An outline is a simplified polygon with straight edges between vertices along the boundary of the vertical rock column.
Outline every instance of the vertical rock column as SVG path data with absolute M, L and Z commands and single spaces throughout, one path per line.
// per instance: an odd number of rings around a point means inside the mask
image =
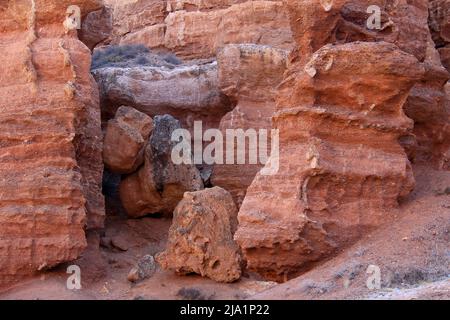
M 386 9 L 383 13 L 384 22 L 391 20 L 395 27 L 386 26 L 384 32 L 365 31 L 367 1 L 287 1 L 294 36 L 299 46 L 291 57 L 291 66 L 279 88 L 276 113 L 273 118 L 274 126 L 280 130 L 280 168 L 277 174 L 270 176 L 258 174 L 248 190 L 238 215 L 239 227 L 235 237 L 241 247 L 249 269 L 257 272 L 269 279 L 283 280 L 307 270 L 316 263 L 331 256 L 339 249 L 351 244 L 384 221 L 386 216 L 395 212 L 399 198 L 408 194 L 415 184 L 410 164 L 397 139 L 412 132 L 413 121 L 404 114 L 403 107 L 412 86 L 423 76 L 424 70 L 417 58 L 424 59 L 426 46 L 426 17 L 424 26 L 411 18 L 416 14 L 421 16 L 420 6 L 403 10 Z M 412 29 L 416 34 L 416 41 L 406 40 L 410 35 Z M 407 5 L 402 2 L 399 7 L 406 9 Z
M 65 30 L 63 25 L 68 5 L 78 5 L 84 13 L 97 8 L 97 1 L 67 1 L 19 0 L 15 1 L 5 1 L 0 4 L 0 50 L 5 60 L 0 66 L 0 125 L 2 129 L 0 142 L 0 282 L 7 283 L 19 277 L 77 258 L 86 246 L 84 228 L 98 228 L 103 226 L 104 206 L 101 191 L 102 164 L 101 157 L 102 141 L 100 123 L 98 94 L 95 83 L 90 75 L 90 52 L 76 37 L 76 32 Z

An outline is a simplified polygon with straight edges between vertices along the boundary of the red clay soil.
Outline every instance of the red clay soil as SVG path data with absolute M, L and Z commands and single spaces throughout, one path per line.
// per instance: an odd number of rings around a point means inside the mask
M 240 281 L 230 284 L 220 284 L 199 276 L 178 276 L 168 271 L 158 270 L 152 277 L 137 284 L 127 282 L 127 274 L 139 258 L 146 254 L 154 254 L 164 249 L 171 220 L 165 217 L 145 218 L 134 220 L 127 220 L 116 215 L 108 218 L 105 233 L 98 235 L 91 233 L 88 238 L 90 247 L 79 260 L 42 273 L 17 285 L 2 289 L 0 299 L 254 299 L 450 299 L 450 293 L 450 172 L 436 171 L 417 165 L 414 169 L 417 182 L 416 188 L 409 198 L 404 200 L 398 212 L 393 212 L 391 217 L 381 228 L 365 237 L 361 241 L 339 253 L 330 260 L 297 278 L 282 284 L 258 280 L 250 275 L 245 275 Z M 73 291 L 66 289 L 67 278 L 66 269 L 69 264 L 78 264 L 82 271 L 82 289 Z M 366 283 L 369 276 L 366 272 L 369 265 L 377 265 L 381 270 L 381 290 L 368 290 Z M 100 250 L 96 249 L 101 238 Z

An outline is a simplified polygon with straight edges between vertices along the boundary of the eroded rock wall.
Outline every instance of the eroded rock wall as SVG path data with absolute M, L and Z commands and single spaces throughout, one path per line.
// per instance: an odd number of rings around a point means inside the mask
M 97 1 L 80 1 L 17 0 L 0 2 L 0 50 L 5 60 L 0 67 L 0 121 L 2 129 L 0 144 L 0 281 L 4 283 L 39 270 L 51 267 L 59 263 L 77 258 L 86 246 L 84 228 L 98 228 L 103 226 L 104 206 L 101 192 L 102 166 L 101 159 L 102 139 L 101 135 L 98 92 L 94 81 L 90 74 L 90 53 L 87 47 L 78 40 L 74 31 L 65 30 L 63 25 L 68 5 L 79 5 L 83 14 L 101 7 Z
M 183 1 L 140 0 L 136 1 L 126 0 L 106 0 L 106 5 L 112 12 L 112 29 L 109 37 L 102 43 L 121 44 L 144 44 L 151 48 L 169 50 L 175 53 L 180 57 L 185 59 L 202 58 L 209 58 L 215 55 L 217 50 L 222 46 L 229 43 L 251 43 L 265 45 L 271 45 L 277 48 L 290 49 L 293 43 L 286 10 L 281 1 L 256 1 L 234 0 L 220 1 L 216 0 L 206 1 L 195 0 Z
M 383 216 L 395 212 L 398 199 L 408 194 L 414 186 L 413 173 L 405 152 L 397 140 L 412 133 L 413 121 L 404 114 L 403 107 L 411 88 L 426 74 L 420 62 L 425 60 L 429 34 L 427 24 L 427 1 L 387 3 L 378 1 L 287 1 L 287 5 L 294 37 L 299 47 L 291 54 L 291 65 L 279 90 L 276 113 L 273 118 L 274 126 L 280 130 L 280 168 L 277 174 L 269 176 L 258 174 L 249 189 L 239 212 L 239 228 L 235 236 L 243 251 L 249 269 L 258 272 L 269 279 L 284 280 L 310 268 L 316 263 L 333 255 L 336 250 L 352 243 L 383 222 Z M 382 8 L 382 30 L 367 30 L 367 6 L 377 4 Z

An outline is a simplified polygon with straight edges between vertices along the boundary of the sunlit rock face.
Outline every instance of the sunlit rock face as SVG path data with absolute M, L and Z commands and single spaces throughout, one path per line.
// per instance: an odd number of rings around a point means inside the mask
M 319 262 L 332 256 L 340 248 L 350 245 L 383 222 L 385 216 L 395 212 L 399 198 L 408 195 L 415 185 L 409 160 L 399 141 L 402 137 L 412 135 L 414 124 L 405 114 L 403 109 L 412 87 L 425 76 L 425 67 L 420 63 L 426 60 L 429 35 L 427 20 L 427 1 L 389 3 L 343 0 L 339 1 L 286 1 L 290 18 L 293 36 L 298 46 L 290 56 L 290 64 L 278 92 L 276 112 L 272 119 L 274 127 L 280 129 L 280 167 L 278 173 L 268 176 L 259 173 L 248 190 L 239 212 L 239 227 L 235 237 L 241 247 L 249 269 L 257 272 L 269 279 L 284 280 L 307 270 Z M 365 27 L 370 14 L 365 10 L 373 3 L 381 8 L 381 30 L 372 30 Z
M 292 49 L 293 42 L 286 9 L 281 1 L 212 0 L 204 1 L 192 0 L 184 1 L 172 0 L 168 1 L 154 0 L 105 0 L 106 6 L 112 13 L 112 27 L 109 37 L 97 44 L 144 44 L 151 48 L 167 50 L 175 53 L 183 59 L 208 58 L 215 56 L 217 51 L 225 44 L 240 43 L 249 43 L 272 46 L 282 49 Z
M 76 31 L 68 30 L 63 24 L 66 18 L 66 10 L 71 5 L 79 6 L 83 17 L 90 11 L 100 9 L 100 4 L 96 1 L 79 0 L 71 1 L 18 0 L 14 1 L 1 1 L 0 6 L 0 49 L 5 60 L 0 67 L 0 108 L 2 112 L 0 119 L 2 130 L 0 141 L 0 261 L 0 282 L 7 283 L 25 275 L 77 258 L 86 246 L 84 228 L 94 229 L 103 227 L 104 211 L 103 197 L 101 193 L 102 166 L 102 135 L 100 127 L 99 99 L 96 85 L 90 74 L 90 50 L 76 38 Z

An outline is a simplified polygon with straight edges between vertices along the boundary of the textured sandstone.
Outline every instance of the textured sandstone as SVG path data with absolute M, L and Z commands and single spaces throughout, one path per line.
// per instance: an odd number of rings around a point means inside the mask
M 225 190 L 217 187 L 196 192 L 185 192 L 183 199 L 175 209 L 173 223 L 170 229 L 167 249 L 156 257 L 159 264 L 165 269 L 174 270 L 180 274 L 196 273 L 219 282 L 232 282 L 240 279 L 241 271 L 239 249 L 233 238 L 237 222 L 237 209 L 230 194 Z
M 103 154 L 104 163 L 110 171 L 123 174 L 132 173 L 144 162 L 144 150 L 153 127 L 153 121 L 149 116 L 134 109 L 129 107 L 120 107 L 117 112 L 115 118 L 108 122 L 105 135 Z
M 268 278 L 281 280 L 309 268 L 314 263 L 332 255 L 337 249 L 347 245 L 358 239 L 366 232 L 382 224 L 384 216 L 395 210 L 398 198 L 407 195 L 415 185 L 408 159 L 398 142 L 398 138 L 412 130 L 412 121 L 404 115 L 402 108 L 410 89 L 424 72 L 416 58 L 399 50 L 396 46 L 386 43 L 370 43 L 357 42 L 343 45 L 326 45 L 313 55 L 304 68 L 293 70 L 281 85 L 273 124 L 280 130 L 280 169 L 277 174 L 269 176 L 258 174 L 249 189 L 239 212 L 239 227 L 235 237 L 242 249 L 249 269 L 258 272 Z
M 220 9 L 227 8 L 235 4 L 247 2 L 249 0 L 168 0 L 168 11 L 177 11 L 181 10 L 190 11 L 208 11 L 212 9 Z M 249 1 L 255 1 L 251 0 Z
M 209 0 L 190 0 L 184 1 L 172 0 L 168 1 L 152 0 L 106 0 L 107 6 L 112 10 L 113 24 L 109 39 L 103 43 L 124 44 L 144 44 L 151 48 L 155 48 L 173 51 L 182 58 L 209 58 L 215 56 L 217 49 L 226 44 L 233 43 L 250 43 L 270 45 L 281 49 L 290 49 L 293 43 L 287 15 L 282 1 Z
M 448 169 L 450 165 L 450 101 L 445 92 L 444 86 L 449 79 L 450 75 L 442 65 L 439 58 L 439 54 L 434 47 L 434 42 L 430 39 L 426 58 L 423 64 L 425 71 L 424 75 L 421 80 L 413 88 L 404 107 L 407 116 L 414 120 L 414 135 L 417 141 L 417 145 L 415 149 L 415 158 L 416 162 L 434 166 L 439 169 Z
M 421 0 L 411 1 L 403 0 L 386 2 L 385 0 L 336 0 L 332 1 L 318 0 L 285 0 L 290 18 L 293 36 L 299 47 L 299 60 L 307 61 L 311 55 L 327 43 L 344 43 L 358 41 L 384 41 L 394 43 L 405 52 L 415 55 L 420 61 L 424 61 L 427 45 L 427 41 L 429 33 L 427 24 L 428 10 L 428 0 Z M 367 28 L 367 21 L 371 14 L 366 12 L 370 5 L 375 5 L 381 8 L 381 30 Z
M 101 160 L 102 138 L 100 123 L 98 92 L 90 73 L 90 52 L 76 37 L 74 32 L 66 31 L 63 25 L 68 5 L 79 5 L 84 17 L 88 12 L 99 8 L 98 1 L 51 1 L 37 0 L 33 1 L 4 1 L 0 3 L 0 50 L 5 60 L 0 67 L 0 101 L 2 133 L 0 139 L 0 227 L 0 283 L 8 282 L 19 276 L 26 275 L 77 258 L 86 246 L 84 230 L 86 223 L 88 228 L 98 228 L 103 226 L 104 207 L 101 191 L 102 165 Z
M 443 64 L 447 69 L 450 73 L 450 2 L 446 0 L 430 0 L 430 14 L 429 23 L 432 36 L 438 50 L 440 54 L 441 58 Z
M 113 26 L 112 35 L 113 39 L 119 39 L 122 37 L 133 33 L 144 27 L 165 23 L 163 22 L 167 14 L 166 9 L 167 5 L 165 0 L 138 0 L 136 1 L 117 1 L 111 5 L 113 12 Z
M 169 14 L 165 21 L 167 28 L 165 35 L 165 47 L 176 53 L 179 57 L 194 58 L 205 58 L 214 56 L 218 48 L 228 43 L 250 43 L 270 45 L 281 49 L 290 49 L 292 45 L 291 33 L 285 8 L 281 2 L 265 1 L 249 1 L 244 3 L 233 5 L 228 8 L 205 12 L 198 12 L 176 11 Z
M 218 127 L 221 117 L 231 110 L 232 106 L 228 98 L 220 91 L 217 78 L 218 74 L 216 61 L 211 63 L 179 65 L 172 69 L 161 67 L 141 66 L 128 68 L 108 67 L 95 70 L 93 73 L 99 85 L 102 101 L 102 106 L 105 117 L 112 117 L 117 108 L 122 105 L 131 106 L 152 117 L 158 115 L 170 114 L 182 121 L 185 128 L 192 129 L 194 121 L 203 121 L 205 127 Z
M 285 50 L 276 49 L 266 46 L 244 44 L 240 45 L 228 45 L 218 52 L 217 56 L 219 68 L 219 85 L 223 93 L 227 95 L 232 101 L 236 101 L 236 107 L 221 120 L 220 129 L 225 137 L 226 129 L 253 129 L 257 131 L 261 129 L 266 129 L 270 138 L 271 118 L 275 110 L 275 104 L 276 88 L 283 78 L 287 63 L 287 54 Z M 250 164 L 248 160 L 249 146 L 247 143 L 246 148 L 246 164 L 215 164 L 211 180 L 212 184 L 224 188 L 232 194 L 237 204 L 241 204 L 247 189 L 258 171 L 263 167 L 264 163 Z M 266 154 L 270 155 L 270 141 Z
M 139 217 L 153 213 L 164 213 L 171 214 L 178 203 L 182 198 L 185 191 L 196 191 L 203 188 L 203 184 L 198 169 L 193 165 L 178 165 L 174 164 L 171 158 L 172 148 L 176 143 L 171 140 L 172 131 L 181 128 L 179 121 L 168 115 L 163 116 L 156 116 L 154 119 L 154 129 L 149 142 L 145 150 L 145 158 L 144 165 L 135 173 L 124 178 L 120 185 L 120 196 L 124 207 L 130 217 Z
M 102 9 L 89 13 L 82 23 L 82 28 L 79 33 L 80 40 L 88 46 L 92 50 L 99 44 L 106 40 L 110 37 L 112 30 L 112 10 L 107 7 L 103 7 Z

